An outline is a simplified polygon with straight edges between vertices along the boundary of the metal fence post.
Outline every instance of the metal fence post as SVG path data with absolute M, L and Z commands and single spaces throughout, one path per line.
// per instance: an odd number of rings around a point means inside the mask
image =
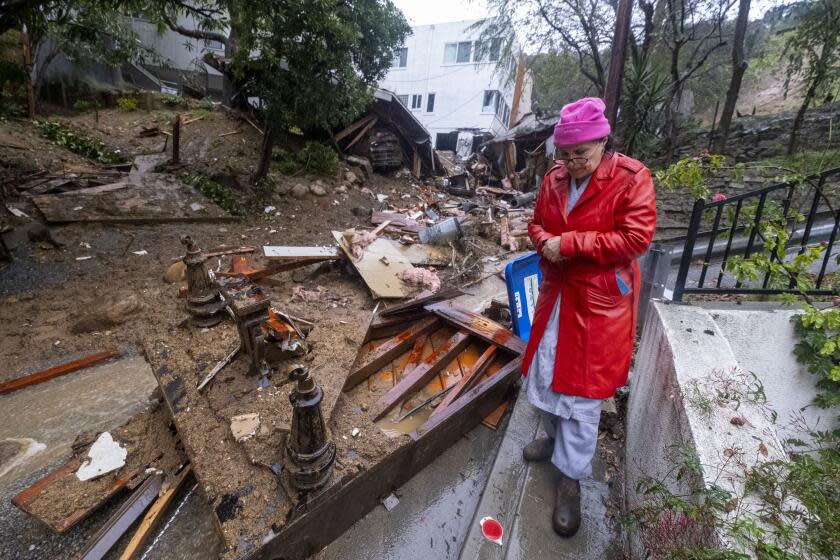
M 690 266 L 692 262 L 695 243 L 700 228 L 703 212 L 705 208 L 705 199 L 698 199 L 694 204 L 688 230 L 685 244 L 681 258 L 680 266 L 674 289 L 674 301 L 681 302 Z

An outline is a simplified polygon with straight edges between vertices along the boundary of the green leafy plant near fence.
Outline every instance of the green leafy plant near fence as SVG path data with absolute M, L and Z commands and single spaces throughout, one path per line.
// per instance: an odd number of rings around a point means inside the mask
M 785 440 L 789 460 L 760 460 L 739 474 L 744 477 L 744 491 L 736 495 L 724 481 L 709 485 L 703 483 L 703 467 L 689 448 L 676 451 L 672 458 L 673 471 L 664 478 L 643 477 L 636 489 L 643 498 L 641 505 L 628 512 L 628 519 L 653 560 L 745 560 L 756 557 L 760 560 L 831 559 L 840 558 L 840 429 L 828 430 L 802 426 L 804 437 Z M 769 275 L 769 288 L 794 288 L 783 298 L 787 303 L 804 302 L 803 312 L 793 318 L 799 340 L 793 350 L 798 360 L 817 378 L 817 390 L 813 405 L 825 410 L 825 415 L 840 423 L 840 306 L 819 309 L 805 292 L 815 286 L 811 267 L 825 257 L 826 245 L 814 245 L 792 259 L 786 257 L 791 232 L 805 217 L 791 210 L 786 218 L 780 203 L 767 199 L 760 222 L 755 224 L 756 203 L 744 205 L 741 215 L 748 235 L 754 231 L 762 243 L 749 257 L 732 257 L 724 270 L 737 279 L 756 281 Z M 685 394 L 687 404 L 708 416 L 719 406 L 729 406 L 744 399 L 754 402 L 772 424 L 778 419 L 767 403 L 762 390 L 755 390 L 757 377 L 722 385 L 710 378 L 711 387 L 692 386 Z M 669 169 L 664 178 L 671 185 L 686 185 L 696 196 L 708 196 L 708 189 L 703 189 L 704 166 L 710 162 L 694 160 Z M 725 461 L 739 463 L 738 450 L 727 450 Z M 733 401 L 732 387 L 752 388 Z M 746 500 L 753 502 L 749 514 L 743 506 Z M 689 488 L 684 492 L 675 492 L 674 487 Z M 758 451 L 767 457 L 766 447 Z M 720 542 L 719 536 L 724 536 L 727 544 Z
M 128 160 L 122 154 L 108 149 L 103 142 L 75 131 L 56 121 L 48 120 L 46 121 L 34 121 L 35 126 L 41 136 L 82 156 L 105 163 L 122 163 Z
M 186 104 L 186 100 L 179 95 L 175 94 L 164 94 L 161 96 L 161 100 L 164 105 L 171 107 L 178 107 L 182 106 Z

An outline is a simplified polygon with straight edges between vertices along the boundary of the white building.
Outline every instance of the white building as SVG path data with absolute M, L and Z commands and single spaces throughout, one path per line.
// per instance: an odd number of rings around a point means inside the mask
M 504 67 L 500 69 L 499 61 L 502 54 L 502 39 L 493 40 L 484 48 L 479 48 L 478 39 L 482 31 L 472 27 L 482 20 L 474 20 L 413 27 L 413 33 L 406 41 L 405 46 L 397 51 L 392 68 L 379 86 L 395 93 L 429 131 L 434 139 L 437 149 L 455 150 L 459 130 L 465 132 L 499 134 L 507 131 L 518 118 L 530 112 L 531 92 L 531 81 L 524 68 L 519 71 L 516 67 L 520 59 L 510 57 Z M 518 98 L 517 108 L 513 108 L 514 98 Z

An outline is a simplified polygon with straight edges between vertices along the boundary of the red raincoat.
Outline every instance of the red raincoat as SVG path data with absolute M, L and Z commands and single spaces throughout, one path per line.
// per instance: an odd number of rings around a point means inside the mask
M 636 259 L 646 251 L 654 234 L 656 219 L 655 194 L 650 171 L 639 161 L 618 153 L 607 153 L 599 164 L 582 195 L 567 216 L 565 211 L 568 197 L 569 175 L 564 165 L 557 165 L 546 174 L 537 200 L 533 219 L 529 226 L 529 235 L 541 256 L 542 244 L 551 237 L 561 235 L 560 251 L 565 260 L 555 264 L 542 257 L 540 265 L 543 274 L 531 332 L 522 367 L 525 376 L 545 330 L 557 297 L 561 296 L 556 357 L 552 387 L 554 391 L 571 395 L 601 399 L 613 396 L 616 389 L 626 383 L 634 344 L 640 273 Z

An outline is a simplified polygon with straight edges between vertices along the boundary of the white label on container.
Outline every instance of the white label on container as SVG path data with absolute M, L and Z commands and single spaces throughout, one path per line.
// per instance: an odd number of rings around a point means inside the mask
M 533 319 L 535 310 L 535 306 L 538 294 L 539 286 L 538 273 L 524 277 L 524 284 L 529 323 L 533 323 Z

